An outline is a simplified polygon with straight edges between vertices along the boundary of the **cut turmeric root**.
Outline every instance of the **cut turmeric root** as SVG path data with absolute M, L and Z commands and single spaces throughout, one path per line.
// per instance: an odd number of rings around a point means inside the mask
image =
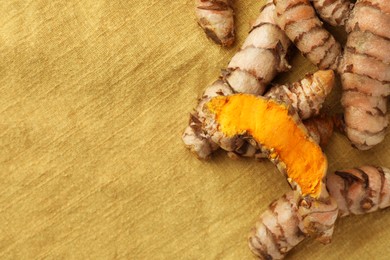
M 217 144 L 211 138 L 210 134 L 206 131 L 204 127 L 207 115 L 203 111 L 204 106 L 212 97 L 221 96 L 228 96 L 236 93 L 228 84 L 221 80 L 214 83 L 213 85 L 206 89 L 194 113 L 191 115 L 189 125 L 186 129 L 183 135 L 183 140 L 187 147 L 191 149 L 199 158 L 204 159 L 209 157 L 211 153 L 220 147 L 228 152 L 233 157 L 240 156 L 262 158 L 264 156 L 259 148 L 249 140 L 238 136 L 235 138 L 223 139 Z M 334 86 L 334 74 L 332 70 L 326 71 L 319 71 L 313 74 L 309 74 L 303 79 L 295 83 L 284 86 L 274 86 L 265 96 L 280 100 L 290 105 L 303 118 L 313 117 L 317 115 L 326 97 Z M 304 124 L 308 123 L 311 136 L 315 137 L 317 141 L 329 139 L 333 129 L 333 123 L 328 119 L 324 117 L 321 119 L 317 119 L 317 124 L 310 123 L 310 119 Z M 332 130 L 327 132 L 316 128 L 322 128 L 324 127 Z M 321 137 L 319 133 L 327 134 Z
M 207 36 L 215 42 L 223 46 L 231 46 L 234 42 L 235 38 L 234 21 L 234 12 L 232 6 L 231 0 L 195 0 L 196 8 L 196 15 L 198 23 L 204 30 Z
M 290 183 L 294 188 L 298 188 L 303 196 L 309 195 L 317 198 L 321 192 L 321 180 L 325 176 L 327 168 L 327 162 L 326 158 L 318 144 L 311 138 L 294 110 L 289 108 L 285 105 L 272 100 L 245 94 L 237 94 L 225 97 L 223 96 L 212 98 L 206 105 L 205 112 L 212 114 L 208 117 L 205 127 L 211 134 L 211 139 L 216 143 L 220 144 L 229 139 L 247 135 L 257 142 L 262 151 L 267 154 L 269 159 L 276 164 L 279 170 L 286 174 Z

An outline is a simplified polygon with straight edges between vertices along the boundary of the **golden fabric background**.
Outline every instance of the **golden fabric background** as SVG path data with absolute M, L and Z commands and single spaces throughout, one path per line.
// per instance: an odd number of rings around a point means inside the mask
M 255 19 L 262 1 L 236 1 L 238 40 L 233 49 L 222 49 L 208 41 L 195 22 L 192 0 L 179 1 L 69 0 L 2 0 L 0 7 L 0 259 L 252 259 L 246 240 L 249 230 L 259 215 L 271 201 L 289 189 L 284 179 L 271 163 L 248 160 L 232 161 L 222 151 L 209 161 L 199 161 L 182 145 L 181 134 L 188 121 L 188 116 L 202 90 L 215 79 L 245 39 L 251 20 Z M 308 239 L 290 254 L 290 259 L 388 259 L 390 255 L 390 210 L 386 210 L 363 216 L 345 218 L 338 222 L 332 245 L 323 246 Z M 354 151 L 343 136 L 336 134 L 326 151 L 330 171 L 367 163 L 390 166 L 390 136 L 379 146 L 368 152 Z M 278 82 L 292 81 L 316 69 L 296 53 L 292 58 L 294 71 L 277 77 Z M 325 107 L 329 110 L 340 111 L 338 87 Z

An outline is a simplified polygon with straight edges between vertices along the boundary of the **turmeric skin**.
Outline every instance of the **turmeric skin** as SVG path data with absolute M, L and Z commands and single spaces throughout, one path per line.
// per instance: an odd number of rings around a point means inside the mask
M 333 233 L 334 225 L 338 215 L 338 209 L 336 200 L 330 197 L 320 199 L 308 202 L 295 191 L 289 191 L 277 200 L 273 201 L 265 212 L 262 213 L 254 228 L 250 232 L 248 240 L 249 246 L 252 252 L 261 259 L 283 259 L 292 249 L 306 238 L 311 237 L 324 244 L 330 243 Z M 323 189 L 326 194 L 326 189 Z
M 279 26 L 302 53 L 307 58 L 320 69 L 336 69 L 339 55 L 340 55 L 341 49 L 340 45 L 328 31 L 323 28 L 322 23 L 318 18 L 309 0 L 275 0 L 276 12 L 276 21 Z
M 330 195 L 336 199 L 340 210 L 339 212 L 341 217 L 352 215 L 364 214 L 388 207 L 390 206 L 390 170 L 384 167 L 381 167 L 368 165 L 350 169 L 340 170 L 328 175 L 326 180 Z
M 208 37 L 216 43 L 226 47 L 231 46 L 234 42 L 235 38 L 234 21 L 234 12 L 231 0 L 195 0 L 196 9 L 196 15 L 198 23 L 203 29 Z
M 250 135 L 264 150 L 269 150 L 268 157 L 277 164 L 279 169 L 286 172 L 289 182 L 299 186 L 303 196 L 309 195 L 315 197 L 319 196 L 321 189 L 321 181 L 326 173 L 327 165 L 327 160 L 320 147 L 312 140 L 296 114 L 285 105 L 280 104 L 275 101 L 263 98 L 245 94 L 237 94 L 225 97 L 216 97 L 210 100 L 206 106 L 209 111 L 214 114 L 219 131 L 228 138 L 238 135 Z
M 344 26 L 348 18 L 353 5 L 350 0 L 334 0 L 330 1 L 326 0 L 312 0 L 314 8 L 315 8 L 317 13 L 321 19 L 331 25 L 336 26 Z
M 343 89 L 341 102 L 344 108 L 345 131 L 353 146 L 361 150 L 366 150 L 370 149 L 384 140 L 389 124 L 387 112 L 387 101 L 390 94 L 390 60 L 389 56 L 390 46 L 390 14 L 389 1 L 367 0 L 358 0 L 346 25 L 348 36 L 346 46 L 340 66 L 341 80 Z

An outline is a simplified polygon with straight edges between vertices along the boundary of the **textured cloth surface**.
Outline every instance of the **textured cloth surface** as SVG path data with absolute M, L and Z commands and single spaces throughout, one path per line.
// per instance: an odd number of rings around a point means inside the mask
M 258 217 L 271 201 L 289 189 L 285 180 L 271 163 L 251 160 L 232 160 L 220 151 L 208 162 L 197 160 L 181 143 L 181 134 L 187 123 L 189 114 L 202 90 L 213 81 L 242 43 L 262 3 L 258 1 L 236 1 L 238 40 L 232 49 L 222 49 L 205 38 L 195 21 L 192 0 L 179 1 L 71 0 L 1 0 L 0 6 L 0 259 L 252 259 L 247 244 L 247 235 Z M 388 259 L 390 255 L 389 239 L 390 209 L 375 213 L 342 219 L 337 224 L 332 244 L 324 246 L 309 240 L 298 246 L 290 255 L 290 259 Z M 336 133 L 326 151 L 330 171 L 369 163 L 390 167 L 390 135 L 382 144 L 367 152 L 360 152 L 351 148 L 345 137 Z M 277 77 L 278 82 L 292 81 L 316 69 L 298 54 L 292 54 L 293 71 Z M 326 110 L 339 111 L 340 85 L 326 105 Z

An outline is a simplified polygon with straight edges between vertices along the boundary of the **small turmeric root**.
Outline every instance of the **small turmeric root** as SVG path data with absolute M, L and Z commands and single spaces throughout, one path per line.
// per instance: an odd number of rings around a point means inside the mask
M 282 101 L 292 106 L 298 113 L 301 117 L 306 118 L 316 116 L 321 108 L 325 98 L 334 86 L 334 74 L 332 70 L 326 71 L 319 71 L 313 74 L 309 74 L 299 82 L 284 86 L 275 86 L 265 95 Z M 191 115 L 189 125 L 186 129 L 183 135 L 183 140 L 187 147 L 191 149 L 199 158 L 204 159 L 209 157 L 211 153 L 219 148 L 219 145 L 212 141 L 210 134 L 206 132 L 204 127 L 207 115 L 203 111 L 204 106 L 212 97 L 221 96 L 228 96 L 234 94 L 234 90 L 221 80 L 219 80 L 206 89 L 194 113 Z M 228 151 L 230 155 L 234 157 L 239 156 L 263 158 L 264 156 L 255 144 L 251 144 L 251 140 L 246 140 L 240 137 L 227 140 L 222 144 L 222 148 Z M 332 127 L 327 119 L 318 120 L 317 122 L 324 121 L 316 126 L 318 127 Z M 310 135 L 315 137 L 318 142 L 318 131 L 314 133 Z M 329 137 L 322 136 L 322 140 L 328 139 Z M 315 128 L 311 127 L 310 130 L 314 130 Z
M 390 10 L 388 1 L 368 0 L 358 0 L 346 27 L 348 34 L 347 42 L 342 61 L 340 65 L 341 77 L 343 89 L 342 104 L 344 108 L 345 131 L 353 146 L 361 150 L 367 150 L 380 143 L 384 139 L 389 122 L 387 114 L 387 98 L 390 94 L 390 59 L 388 54 L 390 53 Z
M 285 104 L 264 98 L 245 94 L 238 94 L 225 97 L 221 96 L 213 98 L 205 105 L 205 112 L 210 114 L 207 118 L 205 126 L 206 131 L 210 133 L 211 139 L 222 147 L 227 143 L 230 143 L 241 136 L 248 136 L 254 140 L 271 161 L 275 163 L 279 170 L 286 175 L 291 186 L 300 190 L 303 196 L 309 195 L 313 197 L 318 197 L 321 192 L 321 181 L 326 173 L 327 167 L 327 162 L 326 158 L 318 144 L 311 138 L 294 110 L 288 108 Z M 293 151 L 290 147 L 294 147 Z
M 312 74 L 308 74 L 300 81 L 290 84 L 274 87 L 264 95 L 268 97 L 283 101 L 287 104 L 291 104 L 296 110 L 302 120 L 312 117 L 314 115 L 318 115 L 323 103 L 335 84 L 335 78 L 332 70 L 321 71 L 321 70 Z
M 234 42 L 235 38 L 234 21 L 234 12 L 232 6 L 231 0 L 195 0 L 196 8 L 196 15 L 198 23 L 204 30 L 207 36 L 215 42 L 223 46 L 231 46 Z
M 303 199 L 295 191 L 290 191 L 285 194 L 279 199 L 270 204 L 268 208 L 260 217 L 250 234 L 248 240 L 251 251 L 261 259 L 283 259 L 291 249 L 308 237 L 312 237 L 325 244 L 330 243 L 338 213 L 338 208 L 335 200 L 330 197 L 313 201 L 309 198 Z
M 329 192 L 336 200 L 340 210 L 339 212 L 341 217 L 353 214 L 357 215 L 375 211 L 390 206 L 390 170 L 384 167 L 366 166 L 362 166 L 362 167 L 338 171 L 333 174 L 329 174 L 326 181 Z
M 314 7 L 321 19 L 331 25 L 336 26 L 344 26 L 349 16 L 351 10 L 353 6 L 349 0 L 312 0 Z
M 278 25 L 285 31 L 287 35 L 294 43 L 304 56 L 321 69 L 336 69 L 341 50 L 341 48 L 339 44 L 329 32 L 322 27 L 322 23 L 318 18 L 309 0 L 275 0 L 276 10 L 276 20 Z

